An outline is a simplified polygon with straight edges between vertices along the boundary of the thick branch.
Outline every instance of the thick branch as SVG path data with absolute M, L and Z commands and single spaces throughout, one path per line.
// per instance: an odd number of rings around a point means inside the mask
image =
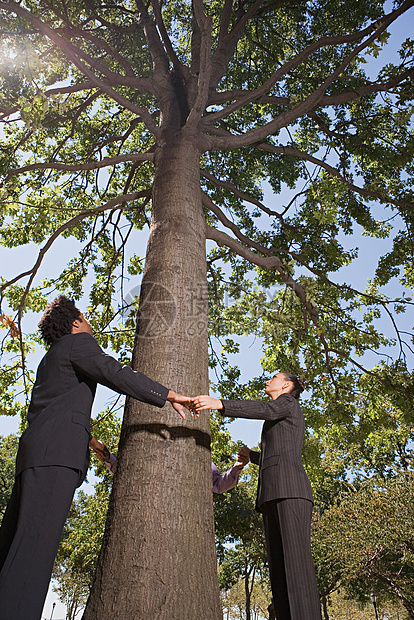
M 223 40 L 228 34 L 229 25 L 230 25 L 233 6 L 233 0 L 225 0 L 222 12 L 221 13 L 219 32 L 218 41 L 218 45 L 220 46 Z
M 95 83 L 91 81 L 84 81 L 68 86 L 64 86 L 55 88 L 51 88 L 42 92 L 42 96 L 47 98 L 59 95 L 78 93 L 79 92 L 97 89 L 98 95 L 102 93 L 101 89 L 97 87 Z M 6 118 L 18 112 L 21 106 L 17 105 L 9 108 L 0 108 L 0 121 L 6 122 Z M 148 87 L 148 80 L 144 79 L 137 79 L 134 88 L 136 92 L 146 92 L 150 90 Z M 111 81 L 103 78 L 102 82 L 110 87 L 111 85 Z M 17 117 L 15 121 L 19 120 Z
M 197 96 L 186 122 L 186 127 L 191 128 L 195 126 L 201 118 L 207 106 L 211 71 L 211 26 L 212 22 L 211 17 L 204 16 L 201 6 L 199 10 L 195 10 L 196 18 L 201 34 L 200 44 L 199 69 Z M 198 6 L 198 0 L 193 0 L 194 7 Z
M 347 91 L 322 97 L 321 102 L 321 106 L 331 106 L 344 104 L 367 95 L 380 92 L 389 92 L 408 78 L 412 79 L 414 75 L 414 70 L 412 68 L 407 69 L 397 76 L 389 81 L 380 83 L 376 82 L 371 82 L 360 87 Z M 363 78 L 356 77 L 352 79 L 358 80 Z
M 323 37 L 308 46 L 293 58 L 286 62 L 280 67 L 258 88 L 252 91 L 230 91 L 231 94 L 237 92 L 238 96 L 234 102 L 223 109 L 217 112 L 210 114 L 208 118 L 209 122 L 214 122 L 228 116 L 228 115 L 250 103 L 258 100 L 269 92 L 273 86 L 290 72 L 305 61 L 314 52 L 324 47 L 344 44 L 358 41 L 372 31 L 373 27 L 372 25 L 365 29 L 348 35 L 341 35 L 329 37 Z M 285 102 L 290 103 L 288 99 L 282 98 Z
M 274 153 L 281 153 L 296 156 L 301 159 L 308 161 L 324 169 L 332 175 L 340 180 L 346 187 L 362 196 L 372 199 L 378 199 L 380 202 L 392 204 L 401 207 L 413 207 L 413 203 L 405 200 L 398 200 L 394 199 L 389 196 L 385 196 L 379 192 L 359 187 L 349 181 L 335 168 L 324 161 L 314 157 L 303 151 L 301 151 L 295 147 L 279 146 L 275 146 L 265 143 L 261 143 L 254 146 L 262 150 Z
M 235 90 L 216 92 L 218 91 L 211 91 L 208 105 L 219 105 L 226 102 L 240 99 L 246 95 L 246 90 L 240 89 L 233 89 Z M 263 104 L 284 105 L 291 105 L 291 99 L 287 97 L 281 97 L 273 95 L 265 95 L 258 97 L 254 97 L 254 102 Z M 209 120 L 210 116 L 208 116 Z
M 95 209 L 90 209 L 83 211 L 58 228 L 51 236 L 43 247 L 41 248 L 36 262 L 30 270 L 20 274 L 11 280 L 4 283 L 0 288 L 0 295 L 7 288 L 26 276 L 30 276 L 20 303 L 20 309 L 24 307 L 25 300 L 29 292 L 32 283 L 40 267 L 44 257 L 47 252 L 58 237 L 75 224 L 89 217 L 94 217 L 107 210 L 112 209 L 117 206 L 121 209 L 128 208 L 128 203 L 132 202 L 141 198 L 151 196 L 151 190 L 143 190 L 145 191 L 136 192 L 124 195 L 120 195 L 101 206 Z
M 72 36 L 83 38 L 93 43 L 97 47 L 103 50 L 108 55 L 112 57 L 125 71 L 125 75 L 133 79 L 132 86 L 136 79 L 135 74 L 130 64 L 118 51 L 114 49 L 105 41 L 85 30 L 82 30 L 71 25 L 68 31 L 62 30 L 62 34 L 67 34 L 72 37 Z M 118 76 L 118 74 L 109 71 L 105 68 L 108 73 L 108 77 Z M 87 59 L 89 64 L 91 64 L 90 56 L 82 52 L 84 58 Z M 98 71 L 102 66 L 99 62 Z
M 296 295 L 309 315 L 311 320 L 314 325 L 324 350 L 326 365 L 337 393 L 339 389 L 334 375 L 329 356 L 330 352 L 346 358 L 353 364 L 364 373 L 376 376 L 376 374 L 363 366 L 355 360 L 347 357 L 347 354 L 339 350 L 331 348 L 326 340 L 323 329 L 319 322 L 317 309 L 311 304 L 307 298 L 306 292 L 302 285 L 292 278 L 286 268 L 277 256 L 271 254 L 266 248 L 261 249 L 269 255 L 265 256 L 260 256 L 229 235 L 206 224 L 206 238 L 214 241 L 221 247 L 225 246 L 249 262 L 264 269 L 274 269 L 279 273 L 283 281 Z M 250 242 L 251 247 L 259 246 Z M 209 204 L 205 205 L 210 208 Z
M 249 145 L 261 140 L 285 127 L 316 108 L 321 104 L 325 91 L 344 71 L 351 62 L 368 46 L 379 37 L 396 18 L 414 5 L 414 0 L 405 0 L 398 9 L 386 16 L 373 34 L 362 43 L 358 45 L 317 89 L 292 109 L 284 112 L 268 123 L 241 135 L 230 135 L 226 138 L 210 138 L 209 145 L 209 150 L 236 148 Z M 224 112 L 227 113 L 241 106 L 242 102 L 237 102 L 214 114 L 210 115 L 209 122 L 222 116 Z M 261 88 L 256 91 L 259 95 L 264 94 Z M 248 96 L 243 105 L 250 100 L 251 92 Z M 358 37 L 360 33 L 348 36 Z M 285 67 L 282 67 L 276 74 Z
M 174 49 L 170 39 L 163 20 L 158 0 L 152 0 L 152 4 L 157 27 L 161 35 L 164 46 L 168 56 L 172 63 L 176 71 L 182 74 L 188 74 L 188 70 L 186 66 L 180 61 Z
M 127 154 L 109 158 L 105 158 L 100 161 L 96 161 L 85 163 L 69 164 L 58 162 L 45 162 L 27 165 L 17 169 L 10 169 L 3 182 L 4 185 L 13 176 L 34 170 L 48 169 L 63 170 L 69 172 L 78 172 L 84 170 L 91 170 L 114 166 L 118 164 L 132 161 L 134 162 L 153 161 L 154 157 L 154 153 L 148 152 L 149 153 L 137 154 Z
M 143 29 L 147 41 L 149 53 L 150 53 L 153 63 L 154 78 L 159 78 L 168 74 L 169 70 L 169 64 L 168 57 L 161 41 L 155 24 L 149 17 L 147 9 L 142 0 L 135 0 L 139 11 L 137 22 Z
M 351 102 L 355 99 L 371 94 L 379 92 L 388 92 L 407 78 L 410 78 L 414 73 L 413 69 L 405 69 L 401 74 L 389 81 L 380 83 L 376 82 L 370 82 L 358 76 L 352 77 L 352 80 L 364 82 L 363 86 L 331 95 L 326 95 L 321 98 L 320 107 L 340 105 Z M 246 96 L 246 90 L 240 89 L 220 92 L 215 91 L 210 94 L 208 105 L 219 105 L 231 101 L 239 101 Z M 250 99 L 253 103 L 280 106 L 287 106 L 294 107 L 290 97 L 286 97 L 264 94 Z M 212 119 L 213 113 L 206 117 L 209 121 Z M 226 112 L 230 107 L 225 107 Z
M 228 247 L 237 254 L 251 263 L 256 265 L 264 269 L 275 269 L 280 275 L 283 281 L 288 287 L 292 289 L 309 313 L 313 321 L 319 328 L 316 310 L 308 300 L 304 288 L 294 280 L 280 259 L 276 255 L 260 256 L 241 243 L 223 232 L 211 227 L 206 224 L 206 237 L 216 242 L 220 247 L 224 246 Z
M 124 108 L 128 109 L 141 117 L 148 130 L 156 136 L 159 136 L 159 129 L 154 123 L 150 114 L 146 108 L 137 106 L 121 95 L 101 79 L 96 76 L 78 57 L 83 53 L 72 44 L 56 33 L 55 31 L 18 4 L 11 2 L 8 3 L 0 2 L 0 8 L 9 12 L 11 11 L 26 19 L 31 23 L 37 26 L 41 32 L 58 45 L 72 63 L 87 77 L 98 87 L 110 97 Z M 129 80 L 131 78 L 122 78 Z M 152 86 L 155 87 L 155 82 Z
M 259 244 L 254 242 L 250 239 L 241 233 L 237 225 L 230 221 L 214 203 L 208 195 L 203 194 L 203 204 L 208 208 L 216 215 L 223 225 L 230 229 L 241 242 L 263 254 L 271 256 L 274 251 L 288 255 L 315 275 L 327 284 L 339 290 L 346 290 L 379 304 L 388 315 L 393 327 L 400 346 L 400 352 L 403 353 L 403 343 L 398 329 L 392 314 L 386 305 L 393 302 L 393 300 L 386 300 L 376 296 L 361 292 L 347 285 L 338 284 L 329 279 L 325 274 L 313 268 L 306 262 L 295 252 L 291 250 L 275 249 L 270 250 Z M 262 209 L 270 215 L 274 215 L 280 219 L 282 224 L 287 227 L 284 223 L 281 215 L 268 209 L 258 201 L 248 195 L 241 192 L 230 183 L 220 181 L 205 171 L 201 170 L 201 174 L 212 182 L 217 186 L 225 187 L 236 194 L 241 200 L 248 201 Z M 325 349 L 326 353 L 331 352 L 336 352 L 326 346 Z M 409 301 L 407 305 L 412 305 Z
M 211 199 L 205 192 L 202 192 L 202 199 L 203 205 L 210 209 L 216 216 L 222 224 L 232 231 L 235 235 L 241 242 L 258 251 L 264 254 L 271 255 L 273 254 L 266 248 L 260 244 L 255 242 L 243 234 L 240 230 L 238 226 L 229 220 L 215 203 Z M 273 247 L 273 251 L 280 251 Z M 283 264 L 280 262 L 281 266 Z
M 212 64 L 213 69 L 212 73 L 211 88 L 215 89 L 227 69 L 228 63 L 234 52 L 238 41 L 242 35 L 248 21 L 263 5 L 266 0 L 256 0 L 247 12 L 243 14 L 242 13 L 240 18 L 236 20 L 236 24 L 230 33 L 222 37 L 213 55 Z M 240 3 L 239 7 L 242 7 L 242 3 Z M 224 34 L 222 30 L 220 34 Z
M 91 42 L 97 47 L 105 51 L 105 53 L 117 61 L 124 69 L 126 74 L 131 77 L 135 77 L 134 71 L 128 62 L 118 51 L 113 49 L 106 41 L 101 39 L 87 30 L 86 25 L 91 19 L 89 16 L 83 23 L 84 29 L 74 26 L 72 22 L 69 20 L 67 12 L 64 14 L 51 2 L 45 0 L 46 4 L 49 8 L 62 22 L 66 24 L 66 28 L 62 28 L 56 29 L 56 32 L 60 33 L 65 36 L 73 37 L 73 36 L 85 39 Z M 96 63 L 95 59 L 92 59 L 82 51 L 81 52 L 91 65 L 92 67 L 91 61 Z M 101 66 L 97 64 L 95 67 L 100 70 Z M 103 67 L 104 71 L 108 68 Z

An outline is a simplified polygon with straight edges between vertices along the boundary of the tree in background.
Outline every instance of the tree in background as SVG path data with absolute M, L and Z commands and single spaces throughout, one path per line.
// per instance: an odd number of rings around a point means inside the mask
M 255 504 L 258 473 L 258 468 L 251 464 L 244 468 L 237 486 L 230 491 L 223 494 L 214 494 L 214 512 L 216 544 L 219 570 L 219 580 L 222 604 L 233 605 L 235 600 L 242 605 L 246 620 L 251 620 L 256 601 L 259 593 L 264 594 L 261 585 L 266 584 L 267 601 L 266 610 L 271 600 L 270 587 L 267 576 L 265 542 L 261 515 L 255 511 Z M 211 413 L 212 459 L 221 472 L 228 469 L 234 461 L 234 456 L 242 446 L 242 442 L 234 442 L 229 433 L 224 427 L 223 418 L 216 412 Z M 241 596 L 240 584 L 243 584 L 243 596 Z
M 56 580 L 57 584 L 54 590 L 67 608 L 68 620 L 73 620 L 78 612 L 85 607 L 90 591 L 102 542 L 109 498 L 110 485 L 105 481 L 96 483 L 93 494 L 87 494 L 83 491 L 79 491 L 72 505 L 68 519 L 64 530 L 56 559 L 52 577 Z
M 223 609 L 223 616 L 224 620 L 245 620 L 247 617 L 245 603 L 245 585 L 243 580 L 239 580 L 228 590 L 221 592 L 221 598 Z M 268 620 L 269 616 L 268 609 L 269 601 L 271 597 L 269 584 L 264 583 L 259 578 L 255 586 L 251 602 L 251 616 L 252 620 Z
M 413 505 L 414 479 L 412 471 L 387 480 L 372 478 L 358 488 L 352 489 L 315 520 L 313 532 L 313 549 L 326 619 L 329 620 L 328 607 L 329 596 L 340 588 L 346 592 L 348 598 L 363 604 L 369 603 L 371 591 L 375 593 L 379 602 L 398 604 L 405 609 L 408 618 L 414 618 L 414 510 Z
M 18 444 L 18 438 L 14 435 L 10 435 L 6 437 L 0 437 L 0 517 L 2 518 L 4 514 L 12 489 L 14 483 L 15 465 L 15 461 Z
M 208 391 L 207 304 L 209 298 L 212 335 L 223 340 L 225 354 L 237 348 L 227 335 L 254 333 L 264 338 L 264 370 L 301 370 L 312 392 L 306 420 L 316 436 L 333 425 L 339 432 L 357 422 L 360 402 L 367 398 L 362 379 L 367 372 L 379 397 L 398 399 L 406 421 L 412 420 L 413 382 L 408 358 L 411 346 L 395 318 L 413 302 L 405 290 L 412 287 L 412 149 L 413 43 L 401 40 L 398 60 L 375 69 L 363 63 L 372 56 L 377 57 L 394 22 L 411 19 L 414 0 L 385 3 L 375 0 L 359 2 L 278 0 L 144 3 L 140 0 L 111 4 L 73 0 L 0 2 L 2 42 L 0 119 L 4 126 L 0 167 L 2 175 L 1 243 L 10 248 L 30 242 L 43 245 L 33 266 L 1 282 L 2 312 L 15 312 L 19 338 L 3 345 L 8 361 L 1 376 L 3 407 L 8 412 L 19 377 L 27 394 L 32 380 L 29 354 L 33 339 L 24 333 L 23 315 L 30 310 L 39 312 L 55 289 L 79 299 L 87 285 L 92 323 L 100 341 L 127 358 L 132 348 L 132 366 L 185 394 Z M 119 461 L 97 575 L 85 618 L 146 616 L 219 619 L 220 613 L 211 504 L 208 416 L 178 424 L 174 416 L 128 400 L 121 435 Z M 335 273 L 358 257 L 344 242 L 356 227 L 372 238 L 392 239 L 391 249 L 377 261 L 377 269 L 366 290 L 358 291 L 351 281 L 342 283 Z M 41 283 L 34 282 L 46 253 L 58 237 L 76 239 L 75 255 L 62 272 Z M 132 316 L 115 321 L 123 311 L 123 276 L 143 273 L 136 327 Z M 363 354 L 390 345 L 395 337 L 398 350 L 374 367 Z M 145 261 L 137 254 L 137 232 L 152 219 Z M 229 367 L 219 386 L 237 391 L 237 371 Z M 376 321 L 381 314 L 389 319 L 394 335 L 384 338 Z M 397 295 L 388 296 L 383 287 L 397 278 L 402 281 Z M 206 260 L 205 239 L 215 243 Z M 264 292 L 276 286 L 272 300 Z M 228 294 L 236 301 L 227 308 Z
M 338 590 L 329 597 L 329 618 L 332 620 L 342 620 L 345 618 L 348 620 L 373 620 L 375 613 L 371 599 L 364 603 L 350 599 L 344 590 Z M 376 603 L 377 607 L 377 611 L 380 619 L 393 620 L 408 620 L 408 617 L 400 604 L 393 604 L 387 601 L 378 599 Z

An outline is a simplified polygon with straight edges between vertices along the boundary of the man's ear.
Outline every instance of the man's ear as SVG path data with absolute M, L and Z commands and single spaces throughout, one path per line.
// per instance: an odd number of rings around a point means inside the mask
M 75 319 L 72 323 L 72 327 L 71 334 L 76 333 L 79 328 L 80 324 L 80 320 L 79 319 Z

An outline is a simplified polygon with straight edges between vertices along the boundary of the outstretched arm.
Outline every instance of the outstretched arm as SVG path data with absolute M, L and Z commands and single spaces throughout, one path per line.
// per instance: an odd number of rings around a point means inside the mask
M 205 409 L 214 409 L 220 411 L 221 415 L 229 417 L 251 419 L 275 420 L 289 417 L 298 407 L 297 400 L 292 397 L 289 393 L 284 393 L 277 398 L 271 401 L 235 400 L 218 399 L 205 395 L 200 395 L 190 399 L 193 404 L 196 414 Z
M 243 446 L 240 450 L 237 455 L 237 459 L 235 465 L 236 467 L 240 468 L 240 470 L 249 462 L 250 458 L 251 451 L 250 450 L 247 446 Z
M 183 419 L 185 419 L 184 406 L 192 410 L 191 399 L 173 391 L 128 366 L 123 366 L 114 358 L 103 351 L 93 336 L 87 333 L 79 333 L 74 336 L 70 357 L 72 363 L 75 369 L 90 377 L 97 382 L 102 384 L 119 393 L 128 395 L 138 400 L 161 408 L 168 399 Z
M 197 415 L 201 411 L 207 409 L 219 410 L 223 409 L 223 402 L 219 399 L 213 398 L 207 395 L 200 395 L 190 399 L 193 407 Z
M 184 420 L 186 417 L 184 410 L 185 406 L 190 412 L 191 416 L 194 416 L 194 413 L 198 418 L 198 412 L 194 410 L 194 407 L 190 398 L 177 393 L 171 390 L 170 389 L 167 396 L 167 400 L 171 403 L 173 407 L 179 414 Z
M 117 457 L 115 455 L 111 454 L 107 446 L 92 437 L 89 446 L 92 452 L 96 457 L 99 461 L 104 463 L 109 471 L 114 475 L 116 468 Z
M 235 487 L 238 483 L 240 474 L 243 468 L 249 461 L 249 457 L 250 449 L 246 446 L 244 446 L 239 452 L 235 464 L 227 471 L 224 474 L 220 475 L 214 463 L 212 463 L 212 470 L 213 492 L 221 494 Z

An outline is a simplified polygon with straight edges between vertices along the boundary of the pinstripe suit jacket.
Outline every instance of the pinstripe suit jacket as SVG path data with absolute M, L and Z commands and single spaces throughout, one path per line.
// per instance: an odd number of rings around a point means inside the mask
M 68 467 L 80 470 L 82 480 L 86 474 L 89 463 L 90 418 L 97 383 L 103 384 L 119 393 L 128 395 L 138 400 L 160 407 L 164 406 L 168 393 L 168 389 L 128 366 L 123 366 L 116 360 L 101 349 L 94 337 L 87 333 L 83 333 L 64 335 L 51 346 L 39 365 L 28 412 L 28 427 L 22 435 L 20 439 L 16 463 L 16 476 L 25 469 L 37 466 L 55 465 Z
M 313 502 L 311 486 L 301 461 L 301 452 L 304 436 L 304 416 L 297 400 L 287 393 L 272 401 L 245 401 L 221 400 L 225 408 L 219 412 L 228 417 L 265 420 L 262 430 L 261 441 L 261 453 L 251 451 L 251 460 L 260 466 L 256 505 L 256 509 L 260 512 L 264 503 L 269 501 L 286 498 L 303 498 Z

